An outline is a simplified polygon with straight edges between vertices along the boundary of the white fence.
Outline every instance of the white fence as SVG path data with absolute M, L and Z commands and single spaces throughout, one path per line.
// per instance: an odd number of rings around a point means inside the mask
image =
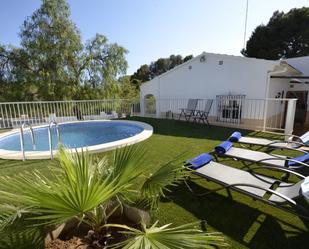
M 0 128 L 13 128 L 20 127 L 22 123 L 26 122 L 35 125 L 44 124 L 53 121 L 61 122 L 79 120 L 104 119 L 123 117 L 130 115 L 160 118 L 170 118 L 179 119 L 180 108 L 187 108 L 188 99 L 167 99 L 136 101 L 121 99 L 112 99 L 110 100 L 92 100 L 70 101 L 50 101 L 28 102 L 12 102 L 0 103 Z M 296 101 L 296 99 L 248 99 L 244 98 L 236 99 L 234 97 L 214 99 L 210 110 L 208 119 L 211 124 L 232 127 L 279 132 L 287 134 L 292 133 L 293 129 Z M 199 99 L 196 110 L 204 110 L 206 105 L 207 99 Z
M 0 103 L 0 128 L 11 128 L 20 127 L 22 123 L 26 122 L 33 125 L 45 124 L 51 121 L 63 122 L 68 121 L 81 120 L 102 119 L 115 118 L 132 114 L 132 101 L 124 99 L 110 100 L 92 100 L 70 101 L 49 101 L 27 102 L 12 102 Z
M 208 119 L 211 124 L 232 127 L 244 128 L 249 129 L 289 133 L 289 134 L 293 131 L 293 127 L 295 111 L 295 107 L 297 99 L 249 99 L 243 98 L 235 99 L 234 96 L 226 96 L 226 98 L 217 98 L 212 100 L 213 102 L 209 114 Z M 135 115 L 155 117 L 158 118 L 171 118 L 178 119 L 182 108 L 187 108 L 188 99 L 159 99 L 155 100 L 145 100 L 135 105 L 133 111 Z M 199 99 L 196 110 L 204 110 L 208 99 Z

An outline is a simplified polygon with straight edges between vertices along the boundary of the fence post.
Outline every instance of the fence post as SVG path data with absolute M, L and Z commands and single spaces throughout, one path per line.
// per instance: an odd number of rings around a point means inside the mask
M 146 100 L 144 98 L 140 98 L 140 114 L 143 118 L 145 115 L 145 104 Z
M 288 139 L 289 137 L 293 132 L 294 123 L 296 107 L 297 99 L 289 99 L 287 103 L 288 103 L 287 108 L 285 123 L 285 127 L 284 131 L 285 139 Z
M 266 127 L 267 117 L 268 113 L 267 115 L 268 109 L 268 100 L 267 98 L 265 99 L 264 108 L 263 123 L 263 131 L 266 131 Z
M 160 104 L 161 100 L 159 99 L 154 100 L 156 101 L 156 118 L 160 118 L 161 116 Z

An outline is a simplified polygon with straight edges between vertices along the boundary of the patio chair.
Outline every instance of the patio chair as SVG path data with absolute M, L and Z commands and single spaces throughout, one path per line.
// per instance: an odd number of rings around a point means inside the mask
M 188 101 L 187 108 L 180 108 L 181 112 L 179 116 L 179 121 L 182 116 L 183 114 L 184 116 L 186 121 L 189 121 L 192 115 L 194 115 L 197 107 L 198 101 L 198 99 L 189 99 Z
M 271 150 L 274 149 L 281 149 L 300 148 L 303 150 L 309 151 L 309 146 L 305 143 L 309 143 L 309 131 L 304 134 L 300 137 L 293 135 L 289 137 L 288 141 L 276 140 L 271 140 L 262 138 L 258 138 L 242 136 L 240 132 L 236 131 L 237 132 L 232 133 L 230 137 L 229 136 L 229 141 L 234 142 L 236 142 L 243 145 L 254 146 L 252 145 L 259 146 L 259 149 L 267 147 Z
M 273 154 L 259 151 L 255 151 L 247 149 L 233 147 L 233 145 L 230 141 L 226 141 L 215 147 L 214 154 L 215 155 L 227 157 L 240 161 L 246 166 L 248 167 L 253 164 L 260 164 L 282 168 L 287 168 L 294 171 L 300 171 L 307 176 L 309 173 L 309 165 L 306 163 L 309 162 L 309 153 L 303 152 L 303 155 L 296 157 L 292 158 L 287 156 Z
M 280 168 L 271 166 L 260 166 L 247 171 L 231 167 L 214 161 L 210 154 L 205 153 L 187 161 L 186 162 L 185 166 L 191 168 L 193 173 L 209 181 L 212 181 L 222 186 L 222 187 L 212 190 L 206 193 L 207 194 L 219 191 L 219 190 L 226 189 L 230 197 L 232 197 L 230 190 L 231 189 L 251 197 L 255 200 L 259 200 L 275 207 L 297 215 L 304 218 L 309 219 L 309 213 L 308 204 L 302 200 L 308 199 L 309 189 L 309 178 L 297 173 L 284 168 Z M 291 183 L 283 181 L 260 174 L 255 173 L 254 170 L 266 169 L 269 170 L 280 171 L 294 175 L 299 178 L 299 181 L 295 183 Z
M 201 121 L 206 124 L 209 125 L 208 116 L 212 106 L 213 101 L 212 99 L 208 99 L 205 105 L 205 106 L 204 110 L 197 110 L 193 116 L 191 117 L 193 117 L 193 121 L 195 121 L 199 123 Z

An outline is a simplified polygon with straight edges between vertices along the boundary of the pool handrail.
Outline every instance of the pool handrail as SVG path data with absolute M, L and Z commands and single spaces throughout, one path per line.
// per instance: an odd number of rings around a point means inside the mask
M 26 157 L 25 156 L 24 139 L 24 128 L 27 126 L 29 126 L 29 129 L 31 134 L 32 144 L 33 150 L 36 150 L 36 145 L 33 129 L 31 124 L 27 122 L 23 122 L 22 126 L 20 128 L 20 139 L 21 149 L 23 157 L 23 161 L 25 161 Z
M 48 130 L 49 143 L 50 155 L 50 159 L 53 159 L 53 142 L 52 138 L 51 129 L 52 125 L 55 125 L 57 133 L 58 140 L 58 144 L 59 144 L 63 143 L 61 141 L 61 137 L 59 127 L 57 122 L 56 121 L 52 121 L 49 123 Z

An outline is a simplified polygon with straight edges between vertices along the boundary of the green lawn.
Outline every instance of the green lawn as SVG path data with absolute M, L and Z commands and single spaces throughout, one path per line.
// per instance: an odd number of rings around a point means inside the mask
M 291 248 L 296 249 L 309 248 L 309 237 L 308 228 L 309 222 L 306 223 L 298 217 L 251 199 L 241 194 L 233 192 L 233 199 L 228 197 L 225 190 L 202 197 L 194 196 L 185 185 L 180 185 L 172 190 L 160 203 L 158 211 L 153 213 L 154 219 L 158 219 L 162 223 L 173 223 L 177 225 L 198 220 L 206 220 L 208 231 L 220 231 L 226 236 L 231 248 L 276 248 L 280 249 Z M 148 148 L 148 153 L 144 164 L 150 167 L 157 167 L 181 154 L 184 159 L 195 156 L 201 153 L 210 151 L 221 141 L 227 138 L 234 129 L 194 124 L 171 120 L 164 120 L 140 118 L 133 118 L 151 124 L 154 128 L 154 135 L 145 142 Z M 56 162 L 51 160 L 29 161 L 23 162 L 0 160 L 0 175 L 12 175 L 24 170 L 43 169 Z M 219 186 L 203 179 L 192 180 L 190 184 L 195 191 L 201 193 Z M 267 137 L 274 139 L 279 138 L 273 135 L 247 131 L 241 131 L 245 134 Z M 232 160 L 222 159 L 225 164 L 240 167 L 238 163 Z

